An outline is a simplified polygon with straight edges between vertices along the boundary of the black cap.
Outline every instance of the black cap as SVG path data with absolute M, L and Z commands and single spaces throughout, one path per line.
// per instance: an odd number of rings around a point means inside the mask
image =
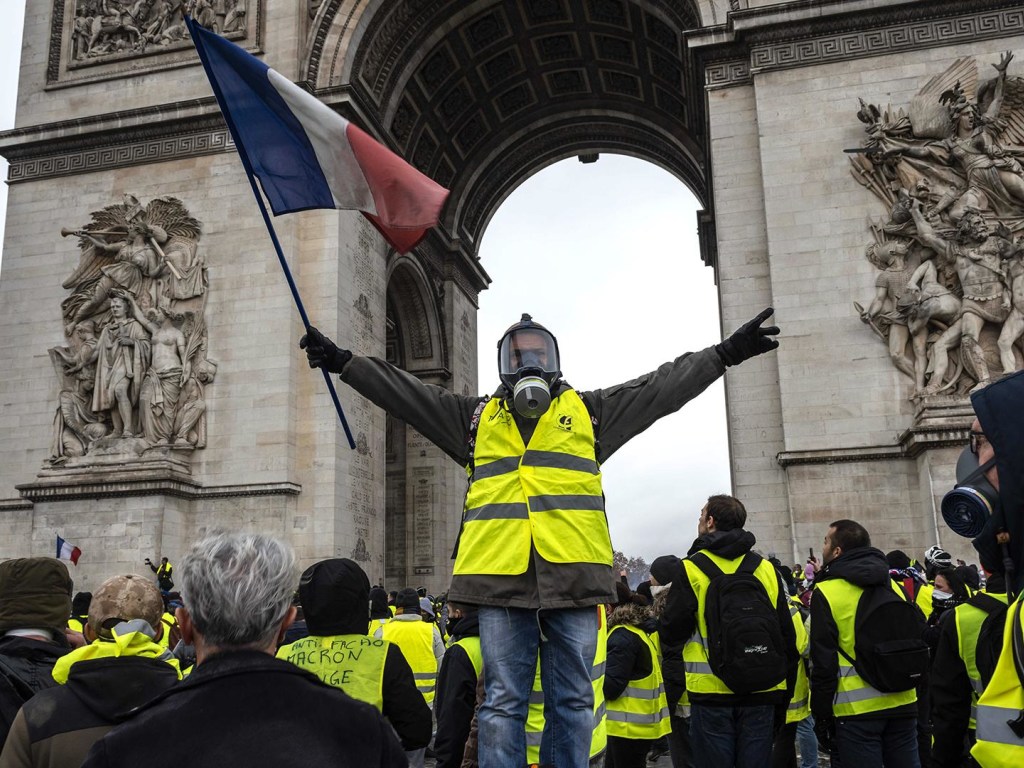
M 395 599 L 394 605 L 396 609 L 404 609 L 405 611 L 418 613 L 420 610 L 420 599 L 416 590 L 410 587 L 406 587 L 399 591 Z
M 313 565 L 302 574 L 299 587 L 300 599 L 308 629 L 311 635 L 366 634 L 369 624 L 369 595 L 370 587 L 368 577 L 358 564 L 346 558 L 336 558 L 322 561 Z

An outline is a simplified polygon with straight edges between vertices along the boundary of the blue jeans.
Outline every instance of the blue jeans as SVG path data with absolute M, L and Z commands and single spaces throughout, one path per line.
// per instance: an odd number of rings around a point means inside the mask
M 839 763 L 850 768 L 861 768 L 865 766 L 877 766 L 887 768 L 919 768 L 917 721 L 916 717 L 894 718 L 859 718 L 836 719 L 836 731 Z
M 814 729 L 815 721 L 812 714 L 797 723 L 797 739 L 800 749 L 800 768 L 817 768 L 818 764 L 818 744 Z
M 595 654 L 598 629 L 596 607 L 579 609 L 537 610 L 480 606 L 479 623 L 486 695 L 478 714 L 479 768 L 523 768 L 526 764 L 525 723 L 539 654 L 545 706 L 545 728 L 541 743 L 540 761 L 564 768 L 587 768 L 594 721 L 594 704 L 591 670 Z
M 696 768 L 766 768 L 771 765 L 774 723 L 774 707 L 770 705 L 744 707 L 710 706 L 692 704 L 690 723 L 691 745 Z

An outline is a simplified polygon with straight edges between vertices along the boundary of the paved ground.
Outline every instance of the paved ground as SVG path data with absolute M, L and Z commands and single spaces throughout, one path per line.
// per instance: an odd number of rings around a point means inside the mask
M 667 755 L 652 762 L 648 762 L 648 768 L 672 768 L 671 759 Z M 828 757 L 819 755 L 819 768 L 829 768 L 830 762 Z M 435 761 L 428 758 L 425 762 L 425 768 L 435 768 Z M 600 768 L 592 764 L 591 768 Z

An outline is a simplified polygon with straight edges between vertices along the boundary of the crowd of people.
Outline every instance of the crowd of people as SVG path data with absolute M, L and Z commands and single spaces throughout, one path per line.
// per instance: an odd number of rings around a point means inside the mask
M 658 556 L 638 589 L 615 577 L 601 482 L 601 464 L 632 437 L 683 405 L 731 366 L 776 348 L 778 328 L 763 326 L 769 308 L 722 342 L 616 387 L 577 393 L 561 377 L 556 340 L 526 314 L 497 343 L 501 386 L 492 397 L 468 397 L 430 386 L 380 360 L 354 356 L 311 327 L 301 341 L 312 367 L 322 366 L 413 427 L 467 468 L 468 488 L 450 588 L 440 599 L 410 586 L 388 593 L 351 560 L 331 557 L 299 571 L 289 544 L 263 534 L 217 533 L 193 544 L 175 567 L 146 561 L 159 583 L 130 573 L 112 576 L 91 597 L 75 596 L 64 563 L 47 557 L 0 562 L 0 766 L 162 766 L 282 765 L 421 766 L 429 753 L 438 767 L 522 768 L 526 766 L 637 768 L 667 752 L 674 767 L 814 766 L 820 754 L 841 767 L 1024 766 L 1024 617 L 1017 595 L 1024 573 L 1024 373 L 1009 376 L 971 395 L 977 417 L 957 468 L 958 485 L 943 501 L 943 517 L 954 531 L 972 537 L 982 568 L 959 567 L 936 545 L 918 559 L 896 549 L 884 554 L 861 523 L 839 518 L 822 530 L 822 558 L 791 568 L 758 552 L 742 500 L 723 494 L 709 496 L 686 554 Z M 682 553 L 690 532 L 679 531 L 676 545 Z

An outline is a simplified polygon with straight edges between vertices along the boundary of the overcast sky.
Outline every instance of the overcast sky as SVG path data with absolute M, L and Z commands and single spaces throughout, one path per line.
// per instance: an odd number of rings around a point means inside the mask
M 719 340 L 717 295 L 711 270 L 700 261 L 696 232 L 696 200 L 680 181 L 649 163 L 622 156 L 602 155 L 597 163 L 583 165 L 573 158 L 550 166 L 526 181 L 506 200 L 491 221 L 481 244 L 481 261 L 494 282 L 479 298 L 480 392 L 491 392 L 497 383 L 496 342 L 506 328 L 527 311 L 558 337 L 564 376 L 577 390 L 597 389 L 627 381 L 684 352 L 698 350 Z M 649 561 L 664 553 L 684 554 L 695 534 L 697 515 L 707 496 L 730 488 L 723 388 L 721 380 L 679 412 L 659 422 L 615 454 L 602 469 L 614 548 Z M 0 130 L 13 127 L 23 5 L 14 1 L 0 29 Z M 6 185 L 0 192 L 0 210 L 6 211 Z

